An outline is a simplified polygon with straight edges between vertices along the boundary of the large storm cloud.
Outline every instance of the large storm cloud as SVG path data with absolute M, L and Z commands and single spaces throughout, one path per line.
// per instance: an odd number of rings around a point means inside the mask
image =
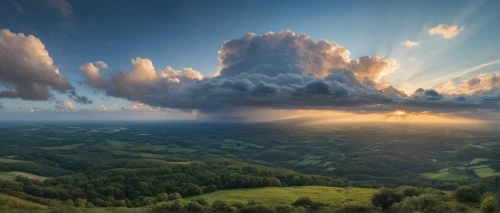
M 263 35 L 247 34 L 241 38 L 225 42 L 218 54 L 220 63 L 218 71 L 213 75 L 204 77 L 198 72 L 189 68 L 176 71 L 169 67 L 157 71 L 149 59 L 141 58 L 131 59 L 133 71 L 119 71 L 114 73 L 111 79 L 105 79 L 98 71 L 89 72 L 81 69 L 87 78 L 89 85 L 104 92 L 108 95 L 135 101 L 154 106 L 189 110 L 214 111 L 248 107 L 300 109 L 336 109 L 358 111 L 373 111 L 403 109 L 423 111 L 468 111 L 476 109 L 498 109 L 499 101 L 478 96 L 474 94 L 443 94 L 431 89 L 420 89 L 411 94 L 407 95 L 393 87 L 388 82 L 379 82 L 380 76 L 398 67 L 397 61 L 376 56 L 364 56 L 357 59 L 350 59 L 350 52 L 340 45 L 324 40 L 314 41 L 306 35 L 294 33 L 288 30 L 276 33 L 271 32 Z M 99 84 L 93 83 L 99 78 Z

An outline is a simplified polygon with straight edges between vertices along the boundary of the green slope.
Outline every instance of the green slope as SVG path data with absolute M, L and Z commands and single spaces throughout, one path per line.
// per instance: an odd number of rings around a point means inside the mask
M 4 208 L 7 207 L 5 210 L 11 209 L 22 210 L 40 210 L 49 208 L 47 206 L 32 202 L 24 200 L 23 199 L 8 195 L 2 194 L 0 194 L 0 199 L 2 203 Z
M 300 197 L 309 197 L 314 201 L 328 203 L 334 206 L 338 206 L 347 201 L 358 201 L 363 203 L 370 204 L 370 197 L 377 191 L 376 189 L 348 187 L 344 188 L 337 187 L 315 186 L 300 186 L 296 187 L 271 187 L 247 189 L 222 190 L 197 196 L 185 198 L 188 200 L 194 200 L 200 197 L 204 198 L 211 202 L 217 200 L 221 200 L 229 202 L 239 202 L 246 203 L 251 200 L 261 202 L 272 206 L 279 204 L 290 204 Z

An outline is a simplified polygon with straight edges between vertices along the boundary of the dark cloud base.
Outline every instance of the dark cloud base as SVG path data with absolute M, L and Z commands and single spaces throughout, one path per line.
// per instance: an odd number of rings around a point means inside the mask
M 134 68 L 132 72 L 117 71 L 111 79 L 107 80 L 98 75 L 87 76 L 87 82 L 94 82 L 98 78 L 101 84 L 88 84 L 110 96 L 119 97 L 153 106 L 207 112 L 251 108 L 302 109 L 333 109 L 363 112 L 403 110 L 417 111 L 449 112 L 482 110 L 499 111 L 499 93 L 485 93 L 481 96 L 473 94 L 442 94 L 432 89 L 419 89 L 409 96 L 396 89 L 386 82 L 379 82 L 378 77 L 385 71 L 397 65 L 395 61 L 376 56 L 372 57 L 364 56 L 356 60 L 349 59 L 349 51 L 337 44 L 322 40 L 314 42 L 305 34 L 298 35 L 289 31 L 261 35 L 248 34 L 239 39 L 231 40 L 225 43 L 219 53 L 220 67 L 216 77 L 194 78 L 182 71 L 176 71 L 181 78 L 172 79 L 172 73 L 164 70 L 155 70 L 148 58 L 132 60 Z

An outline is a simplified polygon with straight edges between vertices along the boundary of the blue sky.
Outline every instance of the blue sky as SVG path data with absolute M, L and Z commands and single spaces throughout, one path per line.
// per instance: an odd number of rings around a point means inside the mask
M 83 80 L 78 68 L 81 64 L 101 60 L 106 62 L 109 68 L 101 71 L 108 77 L 117 70 L 132 70 L 130 59 L 140 57 L 150 59 L 158 70 L 168 65 L 175 69 L 190 67 L 205 75 L 215 73 L 220 65 L 216 55 L 224 42 L 241 37 L 250 32 L 261 34 L 271 31 L 277 32 L 288 29 L 296 33 L 308 34 L 314 41 L 324 39 L 339 44 L 351 52 L 350 58 L 355 59 L 365 55 L 386 57 L 397 61 L 400 67 L 382 78 L 403 91 L 412 91 L 423 86 L 430 88 L 465 71 L 464 77 L 477 75 L 481 73 L 496 72 L 500 71 L 500 43 L 498 37 L 500 28 L 499 1 L 464 1 L 460 0 L 426 1 L 225 1 L 166 1 L 156 0 L 132 1 L 128 0 L 118 1 L 46 1 L 8 0 L 0 2 L 0 29 L 37 36 L 42 42 L 62 74 L 66 76 L 79 94 L 87 96 L 95 102 L 89 108 L 99 108 L 100 103 L 112 108 L 128 104 L 127 100 L 94 93 L 89 87 L 77 83 Z M 28 101 L 17 99 L 0 99 L 7 112 L 15 112 L 19 106 L 26 110 L 32 107 L 48 108 L 55 104 L 45 101 Z M 445 39 L 438 35 L 429 35 L 428 30 L 441 24 L 463 28 L 458 35 L 450 39 Z M 407 40 L 418 42 L 418 46 L 409 48 L 401 44 Z M 68 100 L 67 95 L 54 93 L 57 100 Z M 81 104 L 73 103 L 79 108 Z

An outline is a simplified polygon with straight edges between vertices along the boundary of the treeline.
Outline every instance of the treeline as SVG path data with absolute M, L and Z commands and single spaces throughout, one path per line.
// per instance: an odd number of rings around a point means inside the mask
M 495 176 L 481 180 L 479 183 L 459 187 L 453 192 L 445 191 L 429 188 L 418 188 L 411 186 L 404 186 L 394 189 L 386 188 L 382 188 L 372 196 L 371 201 L 375 207 L 386 212 L 423 212 L 427 213 L 450 212 L 476 212 L 479 208 L 482 212 L 489 213 L 497 212 L 500 209 L 498 204 L 500 197 L 500 176 Z
M 10 193 L 21 192 L 31 196 L 66 201 L 70 200 L 74 202 L 83 199 L 97 207 L 104 207 L 121 206 L 124 202 L 127 206 L 136 207 L 152 204 L 147 200 L 154 200 L 157 195 L 164 193 L 177 193 L 183 197 L 187 197 L 215 191 L 221 189 L 250 188 L 268 187 L 317 185 L 345 187 L 350 183 L 345 179 L 337 179 L 321 176 L 301 174 L 288 170 L 250 164 L 229 160 L 209 160 L 205 162 L 176 163 L 147 159 L 137 160 L 108 162 L 98 167 L 105 168 L 118 168 L 97 171 L 89 174 L 77 174 L 47 179 L 43 182 L 34 181 L 23 177 L 17 177 L 16 182 L 1 181 L 0 186 Z

